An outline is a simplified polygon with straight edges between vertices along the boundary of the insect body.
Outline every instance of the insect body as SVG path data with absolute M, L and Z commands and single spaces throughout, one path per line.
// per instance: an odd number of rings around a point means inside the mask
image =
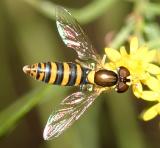
M 120 93 L 124 92 L 128 89 L 128 85 L 130 73 L 127 68 L 122 66 L 118 67 L 117 71 L 112 71 L 104 68 L 103 65 L 104 64 L 100 57 L 96 52 L 93 46 L 87 37 L 78 23 L 70 14 L 67 10 L 63 8 L 58 6 L 56 9 L 56 22 L 59 33 L 62 39 L 66 46 L 72 48 L 77 52 L 79 60 L 78 63 L 60 62 L 55 62 L 39 63 L 31 65 L 24 66 L 23 70 L 24 72 L 37 80 L 52 84 L 56 84 L 66 86 L 81 86 L 81 90 L 70 95 L 63 100 L 56 111 L 50 115 L 44 130 L 43 136 L 45 140 L 49 140 L 53 138 L 57 137 L 61 134 L 77 120 L 80 119 L 79 118 L 101 93 L 111 88 L 113 88 Z M 84 85 L 87 89 L 83 89 Z
M 58 62 L 48 62 L 46 63 L 40 63 L 34 64 L 30 66 L 28 65 L 24 66 L 23 71 L 27 74 L 34 78 L 34 79 L 42 81 L 46 83 L 61 85 L 66 86 L 73 86 L 91 84 L 103 87 L 110 87 L 116 85 L 116 91 L 119 92 L 123 92 L 127 90 L 129 86 L 125 83 L 130 81 L 127 78 L 130 74 L 128 70 L 124 67 L 120 67 L 116 74 L 115 72 L 109 70 L 103 69 L 97 70 L 97 71 L 82 67 L 81 65 L 69 62 L 62 62 L 64 63 Z
M 66 86 L 72 86 L 83 85 L 88 83 L 87 79 L 87 75 L 89 71 L 90 70 L 81 66 L 81 65 L 69 62 L 68 63 L 66 62 L 60 63 L 62 62 L 48 62 L 46 63 L 40 63 L 34 64 L 30 66 L 28 65 L 23 68 L 23 70 L 26 74 L 30 74 L 29 75 L 37 80 L 43 81 L 46 83 L 61 85 Z

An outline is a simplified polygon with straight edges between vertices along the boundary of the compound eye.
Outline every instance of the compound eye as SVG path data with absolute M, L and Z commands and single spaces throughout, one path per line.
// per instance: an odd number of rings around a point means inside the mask
M 126 83 L 122 82 L 118 82 L 116 86 L 116 90 L 118 93 L 122 93 L 128 90 L 129 87 Z
M 120 68 L 119 66 L 119 71 L 118 72 L 120 77 L 125 78 L 129 76 L 130 74 L 129 70 L 126 68 L 122 66 Z

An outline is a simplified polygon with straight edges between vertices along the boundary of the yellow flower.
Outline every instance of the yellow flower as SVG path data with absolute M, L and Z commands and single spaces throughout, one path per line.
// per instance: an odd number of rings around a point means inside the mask
M 152 98 L 150 97 L 154 98 L 153 101 L 157 101 L 157 103 L 156 104 L 152 106 L 141 114 L 141 117 L 146 121 L 150 120 L 157 116 L 158 115 L 160 115 L 160 90 L 156 90 L 158 91 L 150 91 L 150 94 L 147 95 L 146 93 L 146 96 L 143 97 L 148 98 L 146 97 L 150 98 Z M 159 81 L 160 84 L 160 75 L 157 75 L 157 78 Z M 152 99 L 148 99 L 150 100 Z M 154 94 L 154 97 L 153 96 Z
M 155 59 L 156 54 L 156 50 L 150 50 L 145 46 L 138 46 L 138 39 L 135 37 L 133 37 L 130 42 L 130 50 L 128 54 L 126 50 L 124 47 L 120 47 L 120 51 L 110 48 L 105 48 L 106 56 L 107 56 L 109 60 L 110 61 L 106 63 L 105 62 L 104 67 L 111 70 L 116 70 L 118 67 L 123 66 L 127 68 L 130 72 L 130 77 L 131 81 L 130 84 L 132 88 L 134 94 L 137 98 L 141 98 L 148 101 L 156 101 L 160 102 L 160 67 L 152 63 Z M 156 105 L 151 108 L 142 115 L 143 119 L 146 120 L 152 119 L 155 116 L 160 113 L 160 105 Z M 144 85 L 148 87 L 148 89 L 144 91 L 143 87 Z

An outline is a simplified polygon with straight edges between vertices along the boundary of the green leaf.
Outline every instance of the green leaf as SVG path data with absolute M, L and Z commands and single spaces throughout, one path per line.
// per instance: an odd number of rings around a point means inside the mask
M 63 94 L 58 92 L 60 92 L 60 87 L 54 87 L 54 89 L 53 90 L 53 86 L 44 86 L 46 87 L 39 88 L 22 97 L 18 99 L 17 100 L 17 101 L 12 104 L 7 108 L 0 113 L 0 137 L 2 136 L 16 125 L 18 120 L 19 120 L 24 116 L 34 107 L 40 102 L 43 100 L 41 99 L 45 99 L 49 98 L 54 95 L 55 98 L 58 98 L 57 94 L 58 95 Z M 62 92 L 65 93 L 65 92 L 66 91 Z

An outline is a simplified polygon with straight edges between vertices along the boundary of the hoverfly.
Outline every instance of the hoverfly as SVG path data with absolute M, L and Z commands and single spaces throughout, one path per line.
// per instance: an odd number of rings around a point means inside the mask
M 71 15 L 67 10 L 63 8 L 58 6 L 56 9 L 56 22 L 59 33 L 65 45 L 73 49 L 77 52 L 79 60 L 77 60 L 77 63 L 67 62 L 53 62 L 39 63 L 31 65 L 27 65 L 22 68 L 24 72 L 37 80 L 52 84 L 56 84 L 66 86 L 80 86 L 81 89 L 65 98 L 60 104 L 58 110 L 50 115 L 44 130 L 43 136 L 45 140 L 48 140 L 57 137 L 61 134 L 74 123 L 74 121 L 78 120 L 79 118 L 101 93 L 111 88 L 115 88 L 118 93 L 125 92 L 128 88 L 127 82 L 131 80 L 127 77 L 129 77 L 130 73 L 127 68 L 121 66 L 115 71 L 108 70 L 103 67 L 104 63 L 99 56 L 95 50 L 95 49 L 82 29 L 76 20 Z

